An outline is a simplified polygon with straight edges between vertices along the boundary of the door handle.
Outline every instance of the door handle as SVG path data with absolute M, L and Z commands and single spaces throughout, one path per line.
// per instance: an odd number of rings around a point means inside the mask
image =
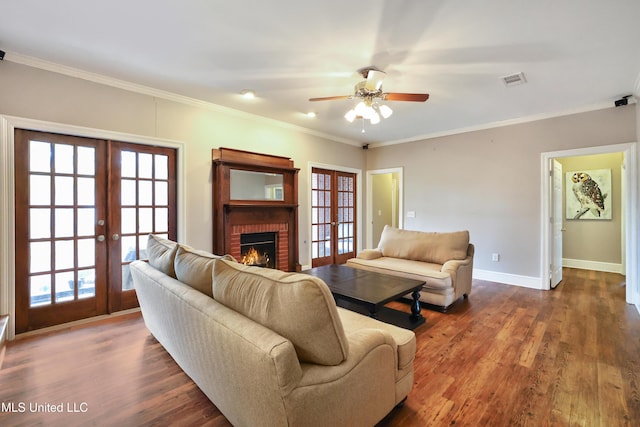
M 105 236 L 103 235 L 99 235 L 98 234 L 97 239 L 100 242 L 104 242 L 105 240 Z
M 113 240 L 115 241 L 119 240 L 120 237 L 119 234 L 113 234 L 112 237 Z

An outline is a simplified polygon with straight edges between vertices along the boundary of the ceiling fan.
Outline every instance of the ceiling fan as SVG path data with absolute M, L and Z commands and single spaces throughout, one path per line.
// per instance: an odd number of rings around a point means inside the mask
M 392 110 L 387 106 L 379 102 L 384 101 L 399 101 L 424 102 L 429 99 L 429 94 L 423 93 L 404 93 L 382 92 L 382 84 L 386 73 L 374 67 L 368 67 L 358 70 L 365 80 L 358 82 L 355 86 L 353 95 L 344 95 L 325 97 L 310 98 L 309 101 L 318 101 L 348 99 L 362 99 L 354 109 L 350 110 L 345 114 L 345 118 L 351 123 L 357 118 L 362 118 L 370 120 L 373 125 L 380 121 L 380 116 L 387 118 L 392 114 Z

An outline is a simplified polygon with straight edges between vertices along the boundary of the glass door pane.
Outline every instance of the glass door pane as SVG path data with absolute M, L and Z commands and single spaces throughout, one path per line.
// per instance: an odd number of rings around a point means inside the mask
M 95 147 L 82 147 L 83 151 L 90 156 L 91 165 L 80 165 L 85 159 L 78 155 L 78 146 L 72 144 L 29 140 L 29 192 L 31 202 L 29 206 L 30 253 L 31 265 L 29 273 L 30 279 L 30 288 L 29 306 L 34 307 L 78 300 L 84 298 L 95 297 L 95 198 Z M 84 234 L 85 239 L 79 239 L 78 232 L 79 228 Z

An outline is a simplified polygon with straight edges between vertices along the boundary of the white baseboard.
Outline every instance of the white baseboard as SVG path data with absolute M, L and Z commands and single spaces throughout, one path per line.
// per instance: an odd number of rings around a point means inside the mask
M 594 261 L 584 260 L 569 259 L 563 258 L 563 267 L 566 267 L 579 269 L 599 271 L 612 273 L 625 274 L 622 264 L 610 263 Z
M 505 284 L 535 289 L 543 289 L 540 277 L 536 277 L 517 275 L 506 273 L 477 269 L 473 269 L 473 278 L 476 279 L 490 281 Z

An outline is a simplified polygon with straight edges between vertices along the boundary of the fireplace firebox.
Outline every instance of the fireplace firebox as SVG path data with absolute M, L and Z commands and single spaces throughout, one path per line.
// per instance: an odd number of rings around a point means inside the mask
M 251 265 L 275 269 L 277 268 L 277 244 L 276 240 L 277 234 L 274 232 L 264 232 L 262 233 L 245 233 L 240 235 L 240 244 L 241 262 L 246 265 Z

